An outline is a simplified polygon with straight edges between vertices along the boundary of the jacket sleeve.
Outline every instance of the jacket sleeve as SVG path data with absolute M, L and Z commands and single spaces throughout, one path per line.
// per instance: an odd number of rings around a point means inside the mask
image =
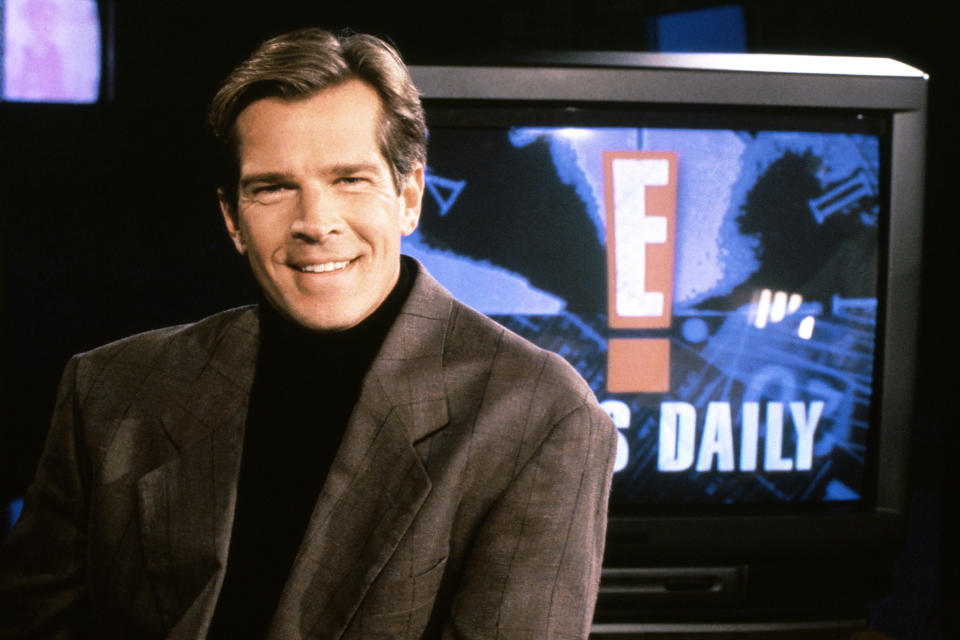
M 33 483 L 27 493 L 20 519 L 0 548 L 0 638 L 24 638 L 62 639 L 79 637 L 83 619 L 87 615 L 85 579 L 87 490 L 90 473 L 78 417 L 75 384 L 77 364 L 75 359 L 68 364 L 60 385 L 52 423 Z
M 599 582 L 607 518 L 607 509 L 616 444 L 616 432 L 611 420 L 591 397 L 573 411 L 559 419 L 489 512 L 472 545 L 443 637 L 449 639 L 508 638 L 525 639 L 586 638 L 590 628 Z

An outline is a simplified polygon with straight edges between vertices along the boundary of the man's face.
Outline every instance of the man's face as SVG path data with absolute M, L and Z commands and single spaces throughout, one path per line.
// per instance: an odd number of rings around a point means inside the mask
M 423 186 L 423 166 L 405 178 L 398 195 L 387 161 L 380 152 L 376 136 L 381 116 L 380 98 L 372 88 L 359 80 L 351 80 L 295 102 L 271 98 L 257 100 L 243 110 L 236 121 L 240 161 L 238 200 L 236 209 L 221 196 L 221 206 L 228 230 L 238 250 L 248 255 L 255 278 L 272 304 L 291 320 L 313 330 L 335 331 L 350 328 L 369 316 L 387 297 L 399 277 L 400 236 L 412 234 L 418 223 Z

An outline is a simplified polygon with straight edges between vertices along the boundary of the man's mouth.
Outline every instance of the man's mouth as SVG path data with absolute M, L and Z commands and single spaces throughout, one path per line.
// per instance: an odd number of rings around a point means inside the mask
M 302 272 L 311 273 L 323 273 L 342 270 L 348 266 L 353 261 L 333 261 L 329 262 L 313 264 L 299 265 L 296 268 Z

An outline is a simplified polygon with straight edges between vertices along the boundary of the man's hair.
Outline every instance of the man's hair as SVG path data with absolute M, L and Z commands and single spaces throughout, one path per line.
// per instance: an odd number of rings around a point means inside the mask
M 389 165 L 397 193 L 401 190 L 402 179 L 426 161 L 426 125 L 418 92 L 398 51 L 388 43 L 372 35 L 357 33 L 335 34 L 320 28 L 308 28 L 286 33 L 266 41 L 228 75 L 210 103 L 208 118 L 215 135 L 223 143 L 219 181 L 228 202 L 236 207 L 239 172 L 239 143 L 235 123 L 242 110 L 257 100 L 270 97 L 292 101 L 311 97 L 320 91 L 353 79 L 361 80 L 376 90 L 380 98 L 382 110 L 377 134 L 380 150 Z

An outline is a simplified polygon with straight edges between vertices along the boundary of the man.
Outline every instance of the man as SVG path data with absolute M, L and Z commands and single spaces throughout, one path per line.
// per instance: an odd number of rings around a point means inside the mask
M 419 99 L 399 56 L 386 43 L 367 35 L 336 36 L 313 28 L 269 40 L 231 74 L 212 102 L 211 121 L 227 152 L 219 203 L 236 249 L 247 256 L 263 295 L 259 306 L 226 311 L 196 323 L 135 336 L 74 357 L 64 373 L 50 436 L 20 521 L 0 554 L 0 594 L 6 607 L 0 631 L 16 637 L 177 638 L 573 638 L 587 635 L 599 576 L 616 431 L 581 378 L 560 358 L 533 346 L 456 301 L 417 262 L 400 256 L 400 240 L 417 226 L 424 181 L 426 131 Z

